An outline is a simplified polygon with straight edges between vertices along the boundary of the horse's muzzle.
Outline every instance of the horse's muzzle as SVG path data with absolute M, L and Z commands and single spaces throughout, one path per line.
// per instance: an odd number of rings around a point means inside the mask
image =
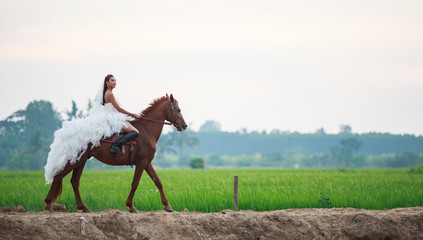
M 175 128 L 176 126 L 177 130 L 178 131 L 182 132 L 183 131 L 188 127 L 186 123 L 184 122 L 178 122 L 173 124 Z

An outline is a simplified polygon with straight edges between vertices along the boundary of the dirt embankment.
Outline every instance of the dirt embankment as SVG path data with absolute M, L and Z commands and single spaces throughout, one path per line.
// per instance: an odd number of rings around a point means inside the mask
M 107 210 L 103 212 L 89 213 L 71 213 L 63 212 L 47 213 L 23 212 L 19 210 L 0 213 L 0 239 L 143 239 L 423 239 L 423 207 L 416 207 L 412 208 L 402 208 L 380 211 L 345 208 L 341 209 L 293 209 L 265 212 L 243 211 L 235 212 L 228 210 L 217 213 L 179 212 L 168 213 L 164 211 L 146 212 L 135 214 L 119 210 Z M 88 220 L 83 228 L 81 216 Z M 85 230 L 82 236 L 81 230 Z

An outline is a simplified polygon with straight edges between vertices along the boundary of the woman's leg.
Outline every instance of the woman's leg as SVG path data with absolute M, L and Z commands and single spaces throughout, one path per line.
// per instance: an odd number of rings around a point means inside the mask
M 127 126 L 128 127 L 123 128 L 123 132 L 124 130 L 127 134 L 115 141 L 110 148 L 110 152 L 118 154 L 120 154 L 122 153 L 121 149 L 123 144 L 125 144 L 125 143 L 135 139 L 139 136 L 139 131 L 128 122 L 126 122 Z
M 125 127 L 121 129 L 125 132 L 128 133 L 132 131 L 136 131 L 138 134 L 139 132 L 133 125 L 126 121 L 127 126 L 125 129 Z

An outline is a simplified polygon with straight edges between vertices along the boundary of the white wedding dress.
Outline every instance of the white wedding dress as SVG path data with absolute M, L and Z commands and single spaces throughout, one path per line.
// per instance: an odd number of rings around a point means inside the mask
M 112 135 L 121 131 L 123 127 L 127 127 L 125 121 L 131 120 L 131 117 L 117 111 L 115 107 L 110 103 L 106 103 L 103 105 L 98 102 L 96 102 L 87 117 L 73 119 L 70 121 L 64 121 L 61 128 L 54 133 L 54 140 L 50 147 L 50 151 L 48 155 L 47 162 L 45 166 L 45 175 L 46 183 L 48 184 L 52 182 L 54 177 L 63 170 L 68 162 L 72 164 L 79 160 L 86 150 L 88 143 L 91 143 L 93 148 L 100 145 L 100 141 L 101 139 Z

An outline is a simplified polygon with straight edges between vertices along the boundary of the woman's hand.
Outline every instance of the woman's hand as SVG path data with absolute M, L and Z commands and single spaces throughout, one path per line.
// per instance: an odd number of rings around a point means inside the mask
M 137 119 L 141 116 L 136 114 L 135 114 L 131 114 L 132 117 L 136 119 Z

